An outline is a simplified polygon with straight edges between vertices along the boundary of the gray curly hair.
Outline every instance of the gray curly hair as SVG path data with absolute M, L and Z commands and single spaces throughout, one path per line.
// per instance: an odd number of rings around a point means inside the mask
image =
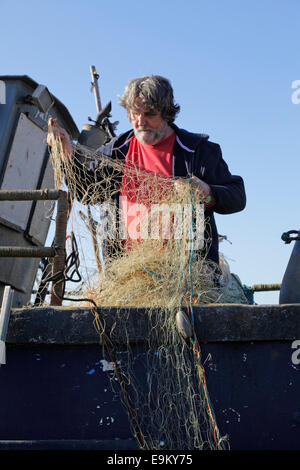
M 132 110 L 137 110 L 137 107 L 135 103 L 136 98 L 140 98 L 144 108 L 150 111 L 159 111 L 163 119 L 171 124 L 180 110 L 180 106 L 174 103 L 173 90 L 169 80 L 163 77 L 154 75 L 131 79 L 127 84 L 123 95 L 119 97 L 119 104 L 126 109 L 128 114 Z

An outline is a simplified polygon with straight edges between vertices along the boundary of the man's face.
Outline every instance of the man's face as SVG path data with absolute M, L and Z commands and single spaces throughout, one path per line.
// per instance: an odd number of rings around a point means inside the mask
M 160 112 L 156 111 L 150 111 L 144 108 L 142 105 L 140 98 L 136 98 L 135 103 L 137 108 L 129 111 L 129 119 L 133 126 L 134 132 L 136 137 L 141 143 L 149 145 L 154 145 L 160 142 L 165 138 L 168 127 L 168 123 L 161 117 Z

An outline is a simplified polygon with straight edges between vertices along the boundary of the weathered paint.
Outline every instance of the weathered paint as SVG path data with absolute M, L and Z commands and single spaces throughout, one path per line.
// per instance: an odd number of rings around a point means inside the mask
M 59 309 L 44 311 L 35 309 L 12 312 L 7 347 L 7 365 L 0 368 L 0 400 L 6 405 L 0 408 L 0 448 L 4 448 L 16 441 L 23 441 L 23 446 L 53 446 L 57 448 L 72 446 L 77 442 L 79 447 L 88 445 L 110 449 L 112 444 L 117 448 L 133 448 L 136 444 L 131 433 L 127 411 L 121 400 L 121 394 L 112 362 L 105 353 L 97 335 L 93 331 L 92 316 L 87 310 L 77 311 Z M 211 320 L 212 306 L 201 309 L 201 328 L 198 333 L 201 338 L 202 359 L 206 375 L 207 385 L 221 435 L 228 434 L 231 449 L 299 449 L 300 423 L 300 402 L 299 397 L 300 375 L 300 356 L 299 305 L 278 308 L 271 306 L 265 309 L 245 306 L 214 306 L 215 328 Z M 138 311 L 132 310 L 131 339 L 138 338 L 138 342 L 132 341 L 131 348 L 133 352 L 135 379 L 139 380 L 142 387 L 147 387 L 147 370 L 145 374 L 145 347 L 142 338 L 142 322 Z M 127 353 L 120 330 L 120 345 L 117 352 L 118 365 L 126 364 Z M 228 322 L 232 319 L 236 315 L 230 331 Z M 223 326 L 215 322 L 223 317 Z M 273 325 L 268 328 L 268 321 L 273 321 Z M 106 311 L 107 329 L 109 313 Z M 260 318 L 266 330 L 259 323 Z M 113 390 L 111 386 L 112 378 L 114 382 Z

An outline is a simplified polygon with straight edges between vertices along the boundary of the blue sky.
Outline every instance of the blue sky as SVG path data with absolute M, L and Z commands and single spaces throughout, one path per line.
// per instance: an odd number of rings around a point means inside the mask
M 118 133 L 129 129 L 125 110 L 118 105 L 118 98 L 130 78 L 148 74 L 159 74 L 171 79 L 176 101 L 182 106 L 176 124 L 191 131 L 208 133 L 212 141 L 219 143 L 232 173 L 239 174 L 244 178 L 248 200 L 246 210 L 237 214 L 216 216 L 219 232 L 226 235 L 232 243 L 223 242 L 220 248 L 229 261 L 232 272 L 237 273 L 246 285 L 281 282 L 293 246 L 284 244 L 281 240 L 282 232 L 300 229 L 299 204 L 300 105 L 292 103 L 292 81 L 300 80 L 299 29 L 300 5 L 299 0 L 153 0 L 148 3 L 135 0 L 122 0 L 85 2 L 81 0 L 25 1 L 0 3 L 0 75 L 27 75 L 45 86 L 67 106 L 80 130 L 88 116 L 96 117 L 94 97 L 90 90 L 90 65 L 95 65 L 100 75 L 99 81 L 102 104 L 112 100 L 112 121 L 119 120 Z M 257 303 L 278 303 L 278 293 L 254 294 Z

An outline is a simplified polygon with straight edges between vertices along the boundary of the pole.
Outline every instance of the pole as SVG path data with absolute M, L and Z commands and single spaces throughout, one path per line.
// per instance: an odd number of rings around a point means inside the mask
M 99 246 L 97 240 L 96 232 L 95 227 L 95 223 L 92 216 L 90 207 L 89 205 L 87 209 L 88 211 L 88 227 L 90 231 L 92 238 L 93 245 L 97 266 L 97 267 L 99 274 L 100 274 L 103 269 L 100 258 L 99 251 Z
M 99 75 L 96 71 L 95 66 L 91 65 L 93 66 L 90 66 L 90 70 L 92 81 L 92 88 L 94 92 L 97 110 L 97 111 L 99 114 L 102 108 L 101 105 L 100 94 L 98 85 L 98 81 Z
M 68 209 L 69 209 L 67 193 L 62 191 L 58 200 L 57 207 L 56 223 L 56 227 L 54 245 L 56 252 L 53 261 L 53 266 L 52 275 L 57 277 L 57 281 L 53 282 L 52 289 L 51 301 L 51 305 L 61 305 L 64 291 L 64 275 L 65 265 L 66 251 L 65 247 L 67 227 L 68 217 Z
M 55 247 L 29 247 L 7 246 L 0 246 L 0 257 L 6 257 L 10 258 L 10 257 L 33 258 L 54 257 L 56 253 Z
M 98 270 L 100 275 L 100 267 L 102 263 L 102 270 L 104 274 L 104 264 L 100 260 L 99 251 L 99 247 L 94 229 L 94 226 L 91 215 L 90 206 L 88 206 L 88 210 L 89 226 L 93 242 L 93 244 L 96 260 Z M 98 83 L 99 75 L 96 71 L 95 65 L 90 66 L 90 70 L 92 81 L 92 89 L 94 93 L 95 97 L 96 106 L 98 114 L 101 112 L 102 108 L 101 104 L 99 88 Z M 103 256 L 103 248 L 101 243 L 100 249 Z
M 7 201 L 9 200 L 14 201 L 37 200 L 56 200 L 60 197 L 61 190 L 51 189 L 42 189 L 40 190 L 0 190 L 0 201 Z
M 280 290 L 281 286 L 282 285 L 278 283 L 276 284 L 256 284 L 252 286 L 252 289 L 257 292 L 262 291 L 275 291 Z

